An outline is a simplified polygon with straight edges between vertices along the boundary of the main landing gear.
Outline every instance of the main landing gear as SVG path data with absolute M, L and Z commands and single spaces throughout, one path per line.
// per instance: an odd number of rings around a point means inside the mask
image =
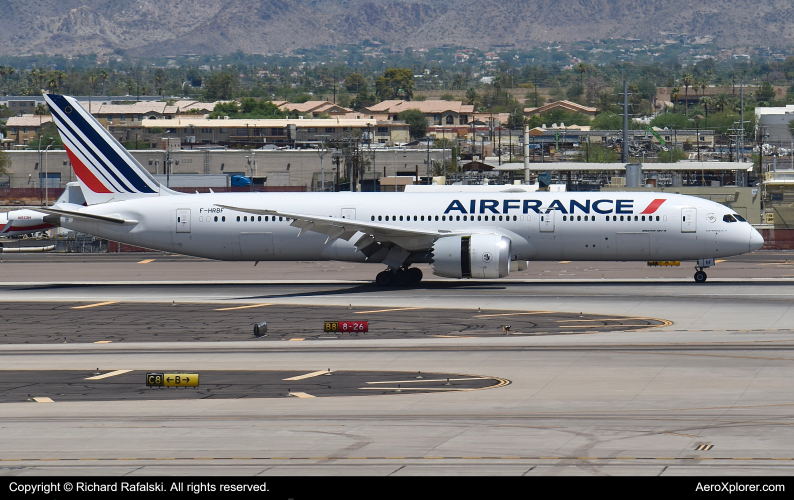
M 700 268 L 694 275 L 694 279 L 696 283 L 705 283 L 707 279 L 707 274 Z
M 420 282 L 423 278 L 423 274 L 421 270 L 417 268 L 402 268 L 395 270 L 388 269 L 376 275 L 376 283 L 381 286 L 401 286 L 412 285 Z

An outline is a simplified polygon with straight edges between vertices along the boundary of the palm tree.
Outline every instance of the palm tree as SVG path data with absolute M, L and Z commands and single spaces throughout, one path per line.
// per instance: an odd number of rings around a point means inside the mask
M 700 99 L 700 103 L 703 107 L 705 111 L 705 116 L 706 120 L 708 119 L 709 109 L 714 107 L 714 99 L 713 99 L 709 97 L 703 97 Z
M 685 116 L 688 116 L 688 88 L 693 84 L 694 80 L 691 74 L 687 73 L 684 73 L 681 78 L 682 83 L 685 87 Z
M 51 90 L 52 93 L 55 93 L 59 86 L 59 83 L 57 77 L 53 76 L 49 78 L 48 86 Z
M 40 126 L 42 123 L 42 117 L 47 114 L 49 114 L 49 111 L 47 107 L 43 104 L 37 104 L 34 110 L 34 115 L 36 115 L 40 116 Z
M 6 69 L 7 74 L 10 78 L 15 72 L 15 68 L 11 66 L 8 66 Z M 7 92 L 9 87 L 7 84 Z
M 104 97 L 106 88 L 105 83 L 108 76 L 108 72 L 107 71 L 103 69 L 100 73 L 100 78 L 102 81 L 103 88 L 103 92 L 102 94 Z
M 583 77 L 587 70 L 587 69 L 586 65 L 582 62 L 581 62 L 577 64 L 575 68 L 578 73 L 579 73 L 580 77 L 580 84 L 583 88 Z
M 454 75 L 453 82 L 453 89 L 455 86 L 459 90 L 461 89 L 464 82 L 463 74 L 457 73 Z
M 713 104 L 713 107 L 716 107 L 720 111 L 724 111 L 725 106 L 729 105 L 729 97 L 724 93 L 720 93 L 715 96 Z
M 95 88 L 95 83 L 97 79 L 97 75 L 92 74 L 88 76 L 88 80 L 91 85 L 91 94 L 93 95 L 96 93 Z
M 673 111 L 674 114 L 676 111 L 676 105 L 678 100 L 680 96 L 680 89 L 679 87 L 675 87 L 671 89 L 671 98 L 673 102 L 674 106 Z

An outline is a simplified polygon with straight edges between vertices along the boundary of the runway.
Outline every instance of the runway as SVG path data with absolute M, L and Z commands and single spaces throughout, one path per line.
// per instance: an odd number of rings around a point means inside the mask
M 380 289 L 360 280 L 289 280 L 302 272 L 300 264 L 283 265 L 278 279 L 223 280 L 224 264 L 202 261 L 171 262 L 159 270 L 159 280 L 140 280 L 119 271 L 139 264 L 109 259 L 69 264 L 68 275 L 91 274 L 99 279 L 63 280 L 26 268 L 27 281 L 5 280 L 0 289 L 3 331 L 13 338 L 0 341 L 0 375 L 35 382 L 36 394 L 51 394 L 53 402 L 0 402 L 0 474 L 107 474 L 420 475 L 427 474 L 584 475 L 791 474 L 794 469 L 794 407 L 789 384 L 794 374 L 793 283 L 766 269 L 786 269 L 785 254 L 763 253 L 733 262 L 736 274 L 698 285 L 677 276 L 644 276 L 645 269 L 626 263 L 622 278 L 596 278 L 598 263 L 574 263 L 590 274 L 580 278 L 553 279 L 519 275 L 508 281 L 470 282 L 431 280 L 411 289 Z M 359 396 L 342 391 L 330 397 L 284 397 L 283 387 L 248 398 L 56 398 L 65 373 L 101 373 L 126 370 L 135 395 L 150 389 L 135 386 L 135 377 L 156 369 L 204 373 L 249 372 L 295 374 L 328 371 L 366 374 L 345 386 L 359 390 L 360 382 L 395 381 L 395 374 L 435 374 L 505 381 L 480 390 L 389 393 Z M 323 316 L 365 313 L 372 325 L 389 325 L 390 333 L 323 339 L 306 337 Z M 235 336 L 233 321 L 250 328 L 253 319 L 272 317 L 281 334 L 265 338 Z M 166 336 L 176 323 L 184 330 L 177 337 L 153 340 L 147 324 Z M 93 343 L 114 328 L 123 334 L 108 343 Z M 541 263 L 537 273 L 564 268 L 564 263 Z M 194 279 L 197 266 L 206 268 L 207 280 Z M 557 330 L 538 330 L 537 316 Z M 765 270 L 766 276 L 750 276 L 753 265 Z M 474 325 L 482 327 L 476 336 L 463 333 Z M 575 332 L 575 323 L 595 323 Z M 219 340 L 207 337 L 224 330 Z

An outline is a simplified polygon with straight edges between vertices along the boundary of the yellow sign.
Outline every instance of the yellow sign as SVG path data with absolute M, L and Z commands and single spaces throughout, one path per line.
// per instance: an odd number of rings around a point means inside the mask
M 164 387 L 199 387 L 199 373 L 163 373 Z
M 680 261 L 648 261 L 647 264 L 649 266 L 666 266 L 675 267 L 680 266 Z
M 152 387 L 152 386 L 163 387 L 199 387 L 199 374 L 195 373 L 161 373 L 153 372 L 146 374 L 146 385 Z

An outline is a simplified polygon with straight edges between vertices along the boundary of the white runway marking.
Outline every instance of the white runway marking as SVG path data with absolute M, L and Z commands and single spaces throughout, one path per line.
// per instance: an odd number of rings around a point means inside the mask
M 322 375 L 333 372 L 329 370 L 323 370 L 321 371 L 317 371 L 305 374 L 284 379 L 282 380 L 289 381 L 293 381 L 306 379 Z
M 134 370 L 116 370 L 114 371 L 95 376 L 90 377 L 85 379 L 86 380 L 97 380 L 111 377 L 119 375 L 133 371 Z

